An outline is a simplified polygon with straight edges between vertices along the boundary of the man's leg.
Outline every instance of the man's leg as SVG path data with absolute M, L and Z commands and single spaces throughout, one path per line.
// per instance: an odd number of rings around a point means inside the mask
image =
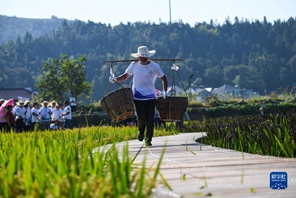
M 16 130 L 14 131 L 18 132 L 22 132 L 23 130 L 23 119 L 17 119 L 16 122 Z
M 50 123 L 51 125 L 50 121 L 46 121 L 45 126 L 46 130 L 49 130 L 50 128 Z
M 66 129 L 67 128 L 72 129 L 72 127 L 73 129 L 72 124 L 70 119 L 65 119 L 64 128 Z
M 138 120 L 138 140 L 141 141 L 144 139 L 144 134 L 146 126 L 146 120 L 145 105 L 145 101 L 141 101 L 135 100 L 134 102 L 136 107 L 136 111 Z
M 72 129 L 73 129 L 72 120 L 69 120 L 69 128 Z
M 146 136 L 146 142 L 147 144 L 151 143 L 154 132 L 154 116 L 155 112 L 156 100 L 149 100 L 147 101 L 146 102 L 145 108 L 146 114 L 147 131 Z
M 40 126 L 40 130 L 43 131 L 45 131 L 45 123 L 46 122 L 42 121 L 39 126 Z
M 64 126 L 63 128 L 65 129 L 68 128 L 68 121 L 69 120 L 65 119 Z

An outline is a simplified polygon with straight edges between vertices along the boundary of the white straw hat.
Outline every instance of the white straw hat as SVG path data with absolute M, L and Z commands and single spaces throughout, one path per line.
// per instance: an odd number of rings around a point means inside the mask
M 19 105 L 24 104 L 24 101 L 23 100 L 19 100 L 19 101 L 15 103 L 19 106 L 21 106 Z
M 137 53 L 131 53 L 131 56 L 135 57 L 133 58 L 144 57 L 149 57 L 153 56 L 156 52 L 155 50 L 150 50 L 150 52 L 146 46 L 140 46 L 139 48 L 138 46 L 138 50 Z

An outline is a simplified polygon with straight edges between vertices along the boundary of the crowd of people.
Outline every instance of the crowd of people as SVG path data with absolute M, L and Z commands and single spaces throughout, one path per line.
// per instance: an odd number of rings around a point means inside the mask
M 72 110 L 69 101 L 65 100 L 61 106 L 55 101 L 50 102 L 46 101 L 41 103 L 35 102 L 32 105 L 31 102 L 27 100 L 25 101 L 21 100 L 13 104 L 7 102 L 6 103 L 4 99 L 0 99 L 0 106 L 1 110 L 0 119 L 0 132 L 8 132 L 12 131 L 17 132 L 33 131 L 35 130 L 39 131 L 65 129 L 73 129 L 72 122 Z

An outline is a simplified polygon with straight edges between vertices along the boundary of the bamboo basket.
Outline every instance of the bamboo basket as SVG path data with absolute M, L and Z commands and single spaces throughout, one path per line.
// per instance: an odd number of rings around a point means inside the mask
M 182 97 L 170 96 L 164 99 L 162 98 L 164 97 L 158 97 L 157 100 L 156 108 L 159 114 L 160 120 L 167 121 L 180 121 L 182 120 L 188 106 L 188 98 L 186 97 Z
M 113 121 L 117 123 L 127 119 L 133 116 L 135 111 L 135 108 L 133 94 L 131 88 L 121 88 L 109 93 L 102 98 L 101 102 L 101 106 L 102 108 Z

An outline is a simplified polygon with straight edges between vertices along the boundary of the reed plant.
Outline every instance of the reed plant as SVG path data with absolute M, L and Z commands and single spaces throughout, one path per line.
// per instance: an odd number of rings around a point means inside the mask
M 149 197 L 153 189 L 157 183 L 162 182 L 166 185 L 168 185 L 164 178 L 158 182 L 156 177 L 160 174 L 159 169 L 162 160 L 161 156 L 156 168 L 146 168 L 146 158 L 141 163 L 135 164 L 134 160 L 136 156 L 130 156 L 127 143 L 121 151 L 116 147 L 116 142 L 136 138 L 135 127 L 123 127 L 119 129 L 115 127 L 87 127 L 71 130 L 22 133 L 0 133 L 0 197 L 105 197 Z M 111 143 L 112 147 L 105 146 Z

